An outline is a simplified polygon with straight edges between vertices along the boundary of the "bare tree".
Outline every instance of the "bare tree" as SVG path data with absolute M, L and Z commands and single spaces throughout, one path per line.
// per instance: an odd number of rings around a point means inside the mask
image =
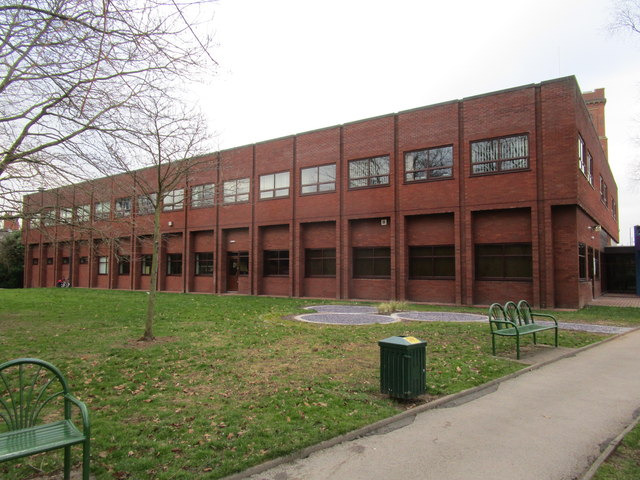
M 158 290 L 158 276 L 160 252 L 162 237 L 160 221 L 163 210 L 172 202 L 179 201 L 184 207 L 184 189 L 180 187 L 181 195 L 176 199 L 177 187 L 202 171 L 214 168 L 210 156 L 204 156 L 209 146 L 205 119 L 201 114 L 188 109 L 176 99 L 163 95 L 139 97 L 136 106 L 128 109 L 121 119 L 122 123 L 116 131 L 100 137 L 102 141 L 93 149 L 81 153 L 85 162 L 106 173 L 120 172 L 126 174 L 131 179 L 130 183 L 138 197 L 146 198 L 153 211 L 152 242 L 152 260 L 145 328 L 141 340 L 149 341 L 154 339 L 153 329 L 156 307 L 156 294 Z M 147 167 L 141 171 L 135 167 Z
M 17 0 L 12 4 L 0 4 L 0 217 L 17 211 L 21 196 L 40 187 L 52 187 L 84 179 L 94 173 L 74 154 L 93 132 L 112 132 L 122 125 L 122 110 L 130 108 L 139 98 L 173 89 L 177 80 L 184 81 L 214 64 L 209 53 L 210 38 L 196 32 L 198 25 L 194 18 L 208 18 L 208 13 L 201 11 L 211 4 L 211 0 Z

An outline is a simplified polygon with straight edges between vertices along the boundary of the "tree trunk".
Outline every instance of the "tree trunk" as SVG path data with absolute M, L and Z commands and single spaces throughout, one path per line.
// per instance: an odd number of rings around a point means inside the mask
M 161 239 L 160 226 L 161 202 L 157 199 L 154 214 L 154 229 L 152 243 L 153 241 L 152 261 L 150 281 L 148 295 L 147 310 L 144 335 L 141 339 L 143 341 L 153 341 L 155 338 L 153 334 L 153 327 L 155 316 L 155 312 L 157 292 L 160 248 Z

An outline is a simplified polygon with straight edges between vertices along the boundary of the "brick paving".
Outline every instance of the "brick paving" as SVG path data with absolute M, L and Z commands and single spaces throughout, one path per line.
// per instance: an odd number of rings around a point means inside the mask
M 605 294 L 589 302 L 589 305 L 600 306 L 629 307 L 640 308 L 640 296 L 633 295 L 629 294 Z

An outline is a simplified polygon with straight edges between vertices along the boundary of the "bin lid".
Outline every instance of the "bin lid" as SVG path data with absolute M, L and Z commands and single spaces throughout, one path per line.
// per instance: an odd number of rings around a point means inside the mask
M 386 345 L 405 346 L 422 345 L 426 344 L 426 342 L 415 337 L 411 336 L 394 336 L 378 341 L 379 345 Z

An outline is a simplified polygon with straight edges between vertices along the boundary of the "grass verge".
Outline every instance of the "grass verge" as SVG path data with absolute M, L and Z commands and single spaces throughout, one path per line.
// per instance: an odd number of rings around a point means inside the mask
M 385 325 L 347 326 L 314 325 L 289 319 L 314 301 L 278 298 L 173 294 L 159 294 L 155 343 L 142 343 L 135 341 L 142 335 L 146 294 L 139 292 L 69 289 L 0 290 L 0 361 L 27 356 L 46 359 L 65 371 L 74 393 L 89 405 L 92 418 L 92 471 L 98 479 L 166 479 L 219 478 L 388 417 L 413 405 L 400 403 L 379 394 L 379 340 L 394 335 L 411 335 L 427 341 L 428 395 L 416 403 L 463 390 L 519 370 L 524 365 L 492 355 L 487 324 L 405 322 Z M 0 465 L 0 478 L 21 479 L 61 468 L 60 454 L 52 453 Z M 577 348 L 604 338 L 600 335 L 561 331 L 560 345 Z M 509 341 L 499 342 L 500 352 L 513 355 L 515 346 Z M 485 310 L 462 308 L 453 310 L 481 313 Z M 540 342 L 551 342 L 551 336 L 540 336 Z M 565 321 L 563 312 L 558 312 L 558 320 Z M 437 308 L 410 306 L 421 310 Z
M 640 478 L 640 423 L 638 423 L 624 438 L 615 450 L 603 464 L 598 469 L 592 480 L 636 480 Z

